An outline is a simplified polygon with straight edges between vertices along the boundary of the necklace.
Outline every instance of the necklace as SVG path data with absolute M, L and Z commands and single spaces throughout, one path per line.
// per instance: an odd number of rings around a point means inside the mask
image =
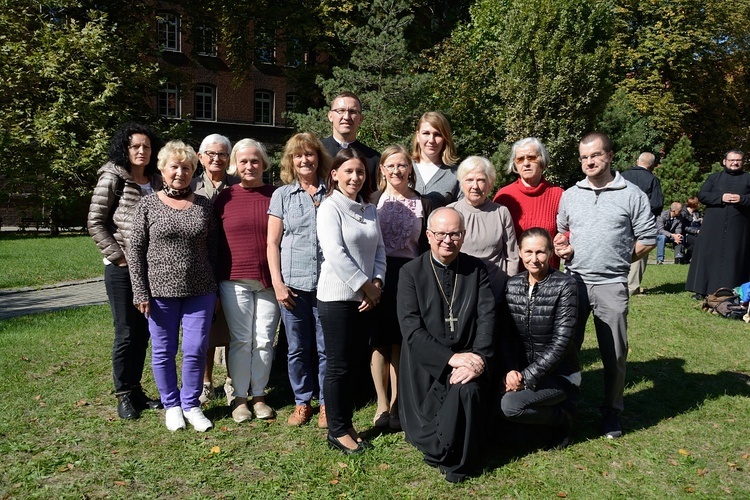
M 456 272 L 452 295 L 450 302 L 448 301 L 447 297 L 438 277 L 434 264 L 432 255 L 430 257 L 430 261 L 431 265 L 435 278 L 442 296 L 445 302 L 449 309 L 449 314 L 444 322 L 449 324 L 451 333 L 455 332 L 455 328 L 454 323 L 458 322 L 458 318 L 454 317 L 452 311 L 454 300 L 455 300 L 457 283 L 458 279 L 458 273 Z M 458 256 L 456 262 L 458 267 Z

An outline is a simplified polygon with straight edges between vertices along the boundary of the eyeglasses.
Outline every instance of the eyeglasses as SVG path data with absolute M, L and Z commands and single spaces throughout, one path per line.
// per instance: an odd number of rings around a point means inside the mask
M 226 153 L 220 152 L 210 151 L 206 150 L 203 154 L 207 155 L 210 159 L 213 159 L 217 157 L 217 155 L 220 160 L 225 160 L 230 156 Z
M 361 114 L 361 110 L 354 109 L 336 108 L 338 109 L 333 109 L 331 110 L 340 116 L 344 116 L 347 112 L 348 113 L 350 117 L 355 117 Z
M 386 171 L 390 172 L 394 172 L 396 170 L 400 170 L 398 171 L 405 172 L 409 167 L 409 165 L 403 164 L 392 164 L 390 165 L 383 165 L 383 167 Z
M 605 156 L 605 152 L 595 152 L 597 153 L 592 153 L 591 155 L 579 157 L 580 162 L 583 163 L 587 162 L 588 160 L 595 161 L 601 159 Z
M 151 150 L 151 146 L 143 144 L 139 145 L 132 145 L 128 146 L 128 149 L 132 151 L 137 151 L 141 149 L 145 151 L 147 151 Z
M 464 234 L 464 231 L 448 232 L 438 232 L 428 229 L 427 231 L 431 232 L 438 241 L 444 241 L 447 235 L 451 241 L 457 241 L 461 240 Z
M 522 156 L 516 157 L 513 162 L 517 165 L 521 165 L 527 160 L 531 163 L 538 161 L 539 157 L 539 155 L 525 155 L 527 156 Z

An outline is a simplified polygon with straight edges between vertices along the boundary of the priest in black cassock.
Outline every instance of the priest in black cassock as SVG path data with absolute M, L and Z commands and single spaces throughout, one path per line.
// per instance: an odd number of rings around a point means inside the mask
M 458 482 L 477 469 L 480 445 L 484 432 L 485 411 L 491 396 L 487 368 L 493 354 L 494 300 L 485 266 L 479 259 L 460 252 L 465 232 L 463 216 L 452 208 L 441 208 L 432 212 L 428 220 L 427 234 L 431 250 L 404 266 L 400 273 L 398 292 L 398 314 L 403 337 L 399 383 L 399 416 L 406 439 L 422 452 L 426 463 L 439 468 L 449 482 Z

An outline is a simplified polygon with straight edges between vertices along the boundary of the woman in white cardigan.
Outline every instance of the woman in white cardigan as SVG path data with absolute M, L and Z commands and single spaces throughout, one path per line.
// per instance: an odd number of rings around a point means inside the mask
M 370 313 L 380 298 L 386 267 L 385 251 L 375 206 L 366 202 L 370 195 L 370 184 L 364 160 L 356 150 L 349 148 L 340 151 L 335 158 L 327 179 L 328 195 L 319 208 L 317 223 L 318 237 L 324 258 L 318 284 L 318 311 L 323 330 L 327 355 L 327 363 L 324 387 L 329 430 L 327 440 L 330 446 L 346 454 L 359 453 L 371 446 L 358 435 L 352 424 L 355 390 L 354 361 L 367 355 L 369 336 L 368 326 Z

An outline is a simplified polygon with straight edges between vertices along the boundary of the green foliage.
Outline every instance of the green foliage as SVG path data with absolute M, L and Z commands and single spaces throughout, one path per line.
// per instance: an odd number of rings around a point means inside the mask
M 578 138 L 590 129 L 609 96 L 609 74 L 612 69 L 610 41 L 613 29 L 612 12 L 608 3 L 585 0 L 568 0 L 553 2 L 542 0 L 479 0 L 471 10 L 471 22 L 459 27 L 439 49 L 431 67 L 435 72 L 433 91 L 453 119 L 457 135 L 463 139 L 463 149 L 473 153 L 492 154 L 503 141 L 510 143 L 527 136 L 539 136 L 553 156 L 549 176 L 568 183 L 581 175 L 576 160 Z
M 130 13 L 141 5 L 120 1 L 109 2 L 106 9 L 94 2 L 60 0 L 40 6 L 37 2 L 21 1 L 0 9 L 0 86 L 3 90 L 0 103 L 0 126 L 5 164 L 2 188 L 5 194 L 30 193 L 39 208 L 43 206 L 54 232 L 62 225 L 80 223 L 82 202 L 90 193 L 96 171 L 104 160 L 111 132 L 117 124 L 130 118 L 141 118 L 150 113 L 146 98 L 156 92 L 156 66 L 144 59 L 149 41 L 145 34 L 149 24 L 136 22 Z M 75 208 L 74 221 L 68 220 Z
M 640 113 L 630 102 L 623 89 L 618 89 L 610 99 L 601 117 L 597 128 L 611 137 L 613 143 L 615 154 L 613 165 L 616 169 L 622 171 L 626 170 L 634 165 L 641 152 L 652 152 L 658 159 L 663 148 L 663 143 L 660 138 L 660 134 L 651 126 L 648 118 Z
M 684 204 L 689 197 L 696 196 L 705 180 L 704 176 L 700 173 L 699 163 L 695 157 L 691 142 L 686 136 L 682 136 L 662 162 L 660 167 L 655 170 L 655 175 L 659 178 L 664 196 L 665 202 L 665 207 L 676 201 Z
M 343 29 L 342 40 L 352 54 L 348 64 L 334 67 L 330 78 L 319 76 L 316 81 L 328 103 L 335 94 L 344 91 L 354 91 L 362 100 L 365 119 L 360 129 L 359 138 L 374 148 L 379 149 L 395 142 L 402 142 L 412 133 L 418 116 L 428 108 L 429 98 L 426 85 L 430 76 L 419 70 L 417 57 L 408 50 L 406 34 L 414 19 L 411 2 L 404 0 L 375 0 L 371 2 L 360 2 L 357 6 L 362 17 L 366 19 L 366 24 Z M 330 135 L 330 126 L 323 111 L 310 108 L 306 114 L 294 113 L 290 115 L 298 130 L 312 131 L 322 136 Z
M 748 60 L 750 39 L 746 36 L 750 22 L 750 4 L 743 2 L 677 0 L 661 1 L 616 0 L 615 16 L 616 30 L 616 59 L 619 75 L 618 88 L 624 90 L 629 100 L 659 133 L 668 148 L 684 134 L 691 137 L 699 159 L 705 163 L 725 149 L 738 146 L 735 142 L 738 136 L 746 137 L 748 126 Z

